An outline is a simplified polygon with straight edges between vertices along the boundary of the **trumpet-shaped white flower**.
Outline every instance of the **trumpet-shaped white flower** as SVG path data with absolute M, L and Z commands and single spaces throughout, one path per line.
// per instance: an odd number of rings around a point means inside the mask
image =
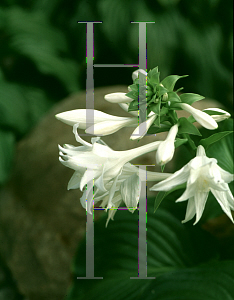
M 169 162 L 173 157 L 175 149 L 175 145 L 174 144 L 175 140 L 178 130 L 178 124 L 172 126 L 168 133 L 167 138 L 160 144 L 156 153 L 156 160 L 157 164 L 162 165 L 163 165 Z
M 60 151 L 60 155 L 59 159 L 63 165 L 75 170 L 75 171 L 68 185 L 69 188 L 75 188 L 79 187 L 81 191 L 87 183 L 94 180 L 94 184 L 101 192 L 107 192 L 107 185 L 109 181 L 113 180 L 112 187 L 110 193 L 113 193 L 123 167 L 126 163 L 137 157 L 152 151 L 156 150 L 161 142 L 157 141 L 140 147 L 124 151 L 114 151 L 106 145 L 101 144 L 100 138 L 92 138 L 92 144 L 85 141 L 78 135 L 77 129 L 80 124 L 76 124 L 73 126 L 73 130 L 76 140 L 84 146 L 75 147 L 71 145 L 66 145 L 63 147 L 59 146 Z M 91 205 L 91 199 L 88 206 L 88 210 L 90 213 Z
M 196 109 L 188 104 L 184 103 L 178 103 L 182 109 L 190 113 L 198 123 L 199 123 L 204 127 L 208 129 L 213 130 L 217 128 L 218 126 L 218 125 L 214 119 L 210 116 L 204 112 L 197 109 Z
M 102 207 L 106 207 L 106 211 L 108 208 L 108 218 L 106 223 L 106 227 L 111 218 L 113 221 L 114 216 L 122 202 L 125 204 L 129 211 L 133 213 L 137 208 L 139 200 L 141 189 L 141 183 L 139 173 L 139 168 L 127 162 L 123 167 L 122 171 L 114 187 L 116 191 L 111 193 L 110 190 L 113 189 L 113 181 L 108 182 L 106 186 L 108 190 L 105 194 L 102 193 L 99 197 L 100 191 L 94 195 L 94 203 L 98 203 L 101 199 L 102 201 L 100 205 Z M 166 173 L 160 173 L 147 171 L 147 181 L 159 181 L 167 178 L 172 174 Z
M 209 191 L 211 191 L 215 198 L 216 198 L 222 209 L 234 223 L 231 212 L 234 208 L 234 200 L 228 185 L 234 178 L 232 174 L 224 170 L 217 165 L 217 160 L 206 156 L 204 148 L 200 145 L 197 149 L 197 156 L 193 159 L 181 169 L 163 181 L 153 186 L 150 190 L 159 191 L 168 191 L 177 186 L 186 182 L 188 183 L 185 191 L 182 195 L 176 202 L 184 201 L 188 200 L 188 205 L 184 222 L 191 220 L 196 215 L 195 225 L 200 220 L 208 197 Z
M 211 115 L 210 116 L 217 122 L 219 122 L 229 118 L 231 116 L 227 111 L 217 108 L 206 108 L 208 109 L 204 109 L 203 112 L 210 111 L 216 112 L 218 113 L 222 113 L 220 114 L 215 114 L 215 113 Z

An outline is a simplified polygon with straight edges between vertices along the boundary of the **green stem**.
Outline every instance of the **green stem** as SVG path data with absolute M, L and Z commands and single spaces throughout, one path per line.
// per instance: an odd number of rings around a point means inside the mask
M 196 150 L 197 148 L 194 142 L 191 138 L 189 134 L 185 133 L 181 135 L 184 136 L 182 137 L 188 140 L 186 144 L 185 144 L 187 147 L 190 153 L 194 156 L 196 154 Z

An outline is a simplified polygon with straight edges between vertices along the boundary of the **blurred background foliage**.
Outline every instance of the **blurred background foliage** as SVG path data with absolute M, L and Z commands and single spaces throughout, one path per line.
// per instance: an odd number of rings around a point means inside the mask
M 161 79 L 170 74 L 190 75 L 184 82 L 186 92 L 194 92 L 219 101 L 231 114 L 233 109 L 232 88 L 232 62 L 233 44 L 232 19 L 233 5 L 231 0 L 153 0 L 137 1 L 127 0 L 81 0 L 77 1 L 69 0 L 1 0 L 0 7 L 0 186 L 7 182 L 12 167 L 16 143 L 30 131 L 50 108 L 54 104 L 70 94 L 85 88 L 86 80 L 86 68 L 85 53 L 86 33 L 85 24 L 77 24 L 77 21 L 100 21 L 104 23 L 94 25 L 95 55 L 94 63 L 124 63 L 133 64 L 138 62 L 138 25 L 129 21 L 156 21 L 147 26 L 147 41 L 148 69 L 158 66 L 161 73 Z M 117 84 L 130 84 L 133 68 L 95 68 L 95 87 Z
M 190 75 L 184 83 L 186 87 L 185 91 L 195 92 L 220 101 L 231 113 L 232 104 L 232 1 L 228 0 L 224 2 L 220 0 L 157 0 L 153 1 L 111 0 L 76 1 L 48 0 L 2 0 L 0 6 L 0 161 L 0 184 L 2 185 L 7 179 L 12 165 L 15 143 L 25 135 L 54 103 L 61 100 L 70 93 L 85 89 L 86 75 L 85 47 L 86 33 L 85 24 L 77 24 L 77 21 L 103 21 L 103 23 L 94 25 L 95 55 L 95 63 L 124 63 L 133 64 L 138 62 L 138 25 L 129 21 L 156 21 L 147 26 L 147 41 L 148 69 L 158 66 L 161 73 L 161 79 L 169 74 Z M 129 84 L 133 68 L 95 68 L 95 87 L 117 84 Z

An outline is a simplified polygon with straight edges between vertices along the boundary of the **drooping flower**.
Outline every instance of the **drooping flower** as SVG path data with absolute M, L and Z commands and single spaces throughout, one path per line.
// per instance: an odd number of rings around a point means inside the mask
M 156 150 L 161 142 L 159 141 L 153 142 L 143 146 L 125 151 L 115 151 L 110 148 L 101 142 L 100 138 L 92 138 L 92 144 L 85 141 L 78 135 L 77 129 L 80 124 L 75 124 L 73 127 L 73 132 L 77 141 L 83 145 L 78 147 L 70 145 L 59 146 L 60 151 L 60 155 L 59 159 L 63 165 L 64 165 L 76 171 L 69 182 L 69 188 L 75 188 L 79 187 L 81 192 L 87 183 L 94 180 L 94 184 L 101 192 L 108 192 L 107 185 L 109 181 L 113 180 L 112 186 L 109 192 L 113 193 L 119 177 L 120 176 L 124 165 L 133 159 L 149 152 Z M 88 210 L 90 212 L 92 199 L 89 199 Z
M 178 103 L 179 106 L 184 110 L 190 113 L 198 123 L 199 123 L 204 127 L 211 130 L 217 129 L 218 125 L 214 119 L 210 116 L 204 112 L 197 109 L 196 109 L 188 104 L 186 103 Z
M 168 133 L 167 138 L 160 144 L 156 153 L 156 160 L 157 164 L 162 165 L 164 165 L 170 161 L 173 157 L 175 149 L 175 145 L 174 144 L 175 140 L 178 130 L 178 124 L 174 124 L 176 125 L 172 126 Z
M 100 207 L 106 208 L 108 211 L 108 216 L 106 226 L 111 218 L 113 221 L 114 216 L 118 209 L 120 205 L 125 204 L 129 211 L 133 213 L 137 208 L 139 201 L 140 194 L 141 190 L 141 182 L 139 174 L 139 168 L 127 162 L 123 167 L 122 171 L 116 183 L 115 188 L 115 192 L 109 192 L 113 187 L 113 181 L 108 182 L 106 186 L 108 191 L 104 195 L 102 192 L 99 197 L 100 191 L 94 195 L 94 204 L 102 200 Z M 147 181 L 159 181 L 168 178 L 171 174 L 167 173 L 163 173 L 153 172 L 147 171 Z
M 166 179 L 153 186 L 150 190 L 157 191 L 168 191 L 177 186 L 186 182 L 188 183 L 186 189 L 182 195 L 176 202 L 184 201 L 188 200 L 188 205 L 184 222 L 191 220 L 196 215 L 196 220 L 194 224 L 196 224 L 200 219 L 204 210 L 209 193 L 210 190 L 223 210 L 232 221 L 234 222 L 231 212 L 234 208 L 234 200 L 228 185 L 234 178 L 232 174 L 224 170 L 217 165 L 217 160 L 206 156 L 204 148 L 200 145 L 197 149 L 196 157 L 193 159 L 181 169 Z

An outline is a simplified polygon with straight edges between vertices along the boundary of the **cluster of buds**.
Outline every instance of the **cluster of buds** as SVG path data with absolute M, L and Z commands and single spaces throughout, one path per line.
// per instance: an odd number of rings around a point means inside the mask
M 188 200 L 188 206 L 184 223 L 196 216 L 196 224 L 201 217 L 210 190 L 228 217 L 233 221 L 231 210 L 234 210 L 234 200 L 228 185 L 233 179 L 233 175 L 219 167 L 215 159 L 207 157 L 202 144 L 196 146 L 190 135 L 201 135 L 199 131 L 193 124 L 197 120 L 205 129 L 213 130 L 218 127 L 218 122 L 230 117 L 229 113 L 221 109 L 210 108 L 203 111 L 193 108 L 192 103 L 204 99 L 201 95 L 189 93 L 177 94 L 183 88 L 173 91 L 177 80 L 186 76 L 170 75 L 160 82 L 160 74 L 157 67 L 147 73 L 143 70 L 137 70 L 132 74 L 133 83 L 128 88 L 129 93 L 114 93 L 106 95 L 103 99 L 114 104 L 119 104 L 121 108 L 129 113 L 129 117 L 121 117 L 107 114 L 97 110 L 92 111 L 93 120 L 91 124 L 87 118 L 89 110 L 79 109 L 56 114 L 56 118 L 69 125 L 73 125 L 73 130 L 76 140 L 83 145 L 78 148 L 70 145 L 59 146 L 60 161 L 64 165 L 74 170 L 74 174 L 68 184 L 68 189 L 80 188 L 84 193 L 81 199 L 81 204 L 91 214 L 92 204 L 101 201 L 101 206 L 109 210 L 108 222 L 113 217 L 115 212 L 110 208 L 118 208 L 123 201 L 130 211 L 134 211 L 138 206 L 140 189 L 139 180 L 139 169 L 129 163 L 133 159 L 149 152 L 155 151 L 156 164 L 163 166 L 173 159 L 175 148 L 184 144 L 197 154 L 191 161 L 180 170 L 172 174 L 157 172 L 147 172 L 147 180 L 160 181 L 152 187 L 152 191 L 168 191 L 179 185 L 188 182 L 184 193 L 177 201 L 183 201 Z M 161 141 L 156 141 L 134 149 L 123 151 L 114 151 L 101 140 L 100 136 L 110 135 L 124 127 L 135 127 L 129 139 L 141 139 L 147 134 L 156 134 L 162 132 L 168 132 L 166 139 Z M 77 131 L 78 128 L 98 137 L 92 138 L 92 144 L 82 140 Z M 183 110 L 189 113 L 190 117 L 178 118 L 176 110 Z M 144 121 L 139 123 L 139 112 L 144 105 L 146 117 Z M 94 196 L 93 189 L 86 191 L 86 187 L 91 180 L 94 184 Z

